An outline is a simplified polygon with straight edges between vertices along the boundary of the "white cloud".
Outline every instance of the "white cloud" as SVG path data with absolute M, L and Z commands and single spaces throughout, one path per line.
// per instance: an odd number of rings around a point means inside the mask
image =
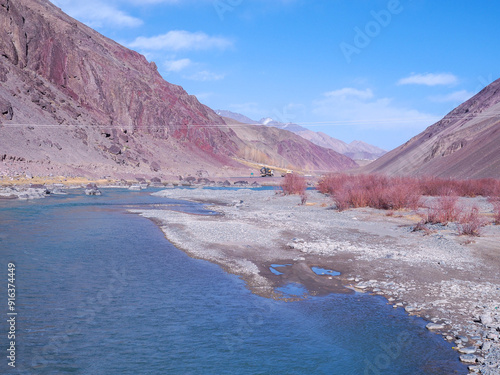
M 205 70 L 194 73 L 193 75 L 188 76 L 184 77 L 191 80 L 206 82 L 204 81 L 213 81 L 220 80 L 224 78 L 224 74 L 218 74 Z
M 149 50 L 168 50 L 172 51 L 189 50 L 200 50 L 219 49 L 223 50 L 232 46 L 233 42 L 224 37 L 210 36 L 202 32 L 192 32 L 181 30 L 173 30 L 163 34 L 151 37 L 137 37 L 133 42 L 128 43 L 128 47 Z
M 434 102 L 443 103 L 449 102 L 456 103 L 460 103 L 464 102 L 469 99 L 475 94 L 466 90 L 459 90 L 461 91 L 456 91 L 446 95 L 441 95 L 433 96 L 429 97 L 430 100 Z
M 74 18 L 93 28 L 101 28 L 105 26 L 122 27 L 137 27 L 142 25 L 143 21 L 126 13 L 110 4 L 100 0 L 88 0 L 84 2 L 80 2 L 71 0 L 52 0 L 53 4 L 61 8 L 65 12 Z
M 342 88 L 342 89 L 331 91 L 324 94 L 326 97 L 333 98 L 337 98 L 344 99 L 344 100 L 349 97 L 361 99 L 370 99 L 373 97 L 373 93 L 371 89 L 361 90 L 360 90 L 353 88 Z
M 412 73 L 410 76 L 403 78 L 398 81 L 398 85 L 414 84 L 421 85 L 431 86 L 442 85 L 452 85 L 458 83 L 458 78 L 454 75 L 449 73 L 445 73 L 433 74 L 434 73 L 418 74 Z
M 396 106 L 391 98 L 376 98 L 371 89 L 359 90 L 352 88 L 345 88 L 325 93 L 322 98 L 313 102 L 313 114 L 321 118 L 329 120 L 325 124 L 333 126 L 341 126 L 350 125 L 354 127 L 366 129 L 383 129 L 416 128 L 420 129 L 426 127 L 440 119 L 436 117 L 413 109 Z
M 169 72 L 178 72 L 185 69 L 190 66 L 194 64 L 193 63 L 190 59 L 186 58 L 182 58 L 184 59 L 174 60 L 167 60 L 164 65 L 166 70 Z

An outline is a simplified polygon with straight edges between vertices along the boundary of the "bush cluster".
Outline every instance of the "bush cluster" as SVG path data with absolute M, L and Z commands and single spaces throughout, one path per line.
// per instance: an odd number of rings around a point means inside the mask
M 477 206 L 465 211 L 458 203 L 459 197 L 472 197 L 481 196 L 488 197 L 494 208 L 494 222 L 500 225 L 500 180 L 491 179 L 469 180 L 451 180 L 427 177 L 422 178 L 406 177 L 390 177 L 378 175 L 360 175 L 332 174 L 324 176 L 319 182 L 316 188 L 322 193 L 331 195 L 338 211 L 342 211 L 350 208 L 369 207 L 378 209 L 393 210 L 407 209 L 416 210 L 420 205 L 422 196 L 432 196 L 437 197 L 421 222 L 414 230 L 427 230 L 425 224 L 447 224 L 451 222 L 457 223 L 458 231 L 461 235 L 479 236 L 481 227 L 485 225 L 485 221 L 481 218 Z
M 333 197 L 337 209 L 341 211 L 349 208 L 370 207 L 380 209 L 393 210 L 406 209 L 416 209 L 419 205 L 420 199 L 422 195 L 418 189 L 415 189 L 413 179 L 400 177 L 396 178 L 389 178 L 384 176 L 370 175 L 350 176 L 352 175 L 337 174 L 339 175 L 329 175 L 322 178 L 318 184 L 318 190 Z
M 294 195 L 292 194 L 300 195 L 304 195 L 306 191 L 307 185 L 305 177 L 296 174 L 290 173 L 285 176 L 283 181 L 281 185 L 282 190 L 285 195 Z

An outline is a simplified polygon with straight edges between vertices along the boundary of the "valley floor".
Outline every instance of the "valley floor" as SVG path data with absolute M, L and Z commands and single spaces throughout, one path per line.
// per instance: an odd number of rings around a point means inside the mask
M 155 221 L 162 229 L 168 240 L 193 257 L 207 260 L 218 264 L 228 271 L 242 277 L 253 292 L 262 296 L 285 299 L 291 297 L 278 294 L 274 288 L 292 283 L 301 283 L 312 294 L 367 292 L 384 296 L 396 307 L 405 308 L 409 314 L 421 316 L 433 324 L 427 326 L 455 344 L 463 362 L 471 364 L 470 371 L 485 374 L 500 374 L 500 226 L 490 224 L 483 228 L 481 237 L 459 237 L 453 225 L 437 226 L 429 233 L 411 231 L 421 218 L 414 212 L 397 211 L 389 217 L 385 211 L 370 209 L 356 209 L 340 212 L 331 209 L 331 199 L 315 191 L 309 191 L 307 205 L 301 205 L 299 196 L 282 196 L 271 190 L 250 190 L 168 189 L 155 194 L 170 198 L 192 200 L 209 204 L 209 208 L 220 215 L 192 215 L 175 211 L 175 207 L 164 205 L 152 210 L 133 211 Z M 462 203 L 479 205 L 482 217 L 490 215 L 491 207 L 485 198 L 468 198 Z M 312 266 L 341 272 L 340 276 L 318 275 L 312 271 Z M 276 268 L 276 264 L 288 266 Z

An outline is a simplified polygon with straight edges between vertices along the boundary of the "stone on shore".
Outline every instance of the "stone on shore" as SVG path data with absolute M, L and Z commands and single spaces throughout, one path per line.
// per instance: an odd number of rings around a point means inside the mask
M 465 354 L 460 356 L 460 360 L 464 363 L 469 363 L 471 364 L 476 363 L 477 358 L 475 355 L 471 354 Z
M 460 348 L 458 351 L 463 354 L 474 354 L 476 352 L 476 348 L 474 347 L 463 347 L 465 348 Z
M 100 191 L 95 183 L 90 183 L 86 186 L 85 193 L 86 195 L 93 196 L 98 196 L 102 195 L 101 191 Z
M 445 326 L 444 324 L 436 323 L 428 323 L 426 326 L 427 329 L 430 330 L 440 330 L 445 328 Z

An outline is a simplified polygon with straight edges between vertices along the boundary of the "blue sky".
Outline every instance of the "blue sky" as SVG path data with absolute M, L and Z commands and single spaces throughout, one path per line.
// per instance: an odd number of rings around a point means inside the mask
M 489 0 L 468 1 L 392 0 L 71 0 L 51 0 L 67 13 L 109 37 L 143 54 L 151 61 L 155 61 L 160 72 L 167 81 L 180 85 L 212 109 L 225 109 L 241 113 L 255 120 L 268 116 L 283 122 L 295 122 L 316 131 L 321 131 L 347 142 L 357 139 L 388 149 L 395 148 L 420 132 L 500 76 L 500 60 L 498 16 L 500 12 L 500 2 Z

